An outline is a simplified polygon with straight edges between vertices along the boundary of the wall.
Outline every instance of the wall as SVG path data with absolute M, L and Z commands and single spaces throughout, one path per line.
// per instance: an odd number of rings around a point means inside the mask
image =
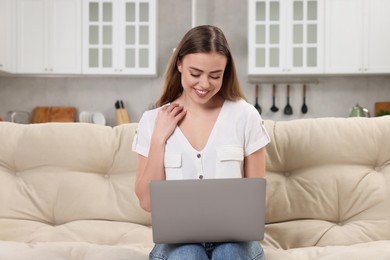
M 0 117 L 4 118 L 9 110 L 19 110 L 31 112 L 35 106 L 75 106 L 79 112 L 84 111 L 101 111 L 106 117 L 108 125 L 116 125 L 114 102 L 119 99 L 123 100 L 132 120 L 137 122 L 144 111 L 150 107 L 160 94 L 165 66 L 173 49 L 182 36 L 191 26 L 191 1 L 165 0 L 158 2 L 159 7 L 158 16 L 158 78 L 102 77 L 81 76 L 77 77 L 58 77 L 0 76 Z M 276 103 L 280 111 L 276 113 L 270 112 L 271 102 L 271 83 L 260 82 L 260 95 L 259 102 L 264 112 L 262 114 L 265 119 L 284 120 L 299 118 L 328 117 L 328 116 L 345 117 L 349 115 L 349 109 L 357 103 L 373 111 L 375 101 L 390 101 L 390 75 L 365 77 L 359 76 L 344 76 L 315 78 L 313 82 L 308 84 L 307 103 L 309 109 L 308 113 L 303 115 L 300 111 L 302 103 L 302 89 L 300 83 L 293 83 L 290 101 L 294 111 L 293 116 L 286 116 L 281 112 L 286 104 L 286 84 L 289 80 L 281 77 L 277 89 L 277 98 Z M 234 56 L 240 81 L 249 102 L 254 103 L 255 85 L 249 82 L 247 75 L 247 8 L 246 1 L 224 0 L 216 0 L 209 4 L 208 19 L 211 23 L 219 27 L 225 32 Z

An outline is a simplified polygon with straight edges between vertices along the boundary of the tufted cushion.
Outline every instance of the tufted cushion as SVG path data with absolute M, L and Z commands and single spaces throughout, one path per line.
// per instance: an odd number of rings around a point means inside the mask
M 56 123 L 32 125 L 19 125 L 3 122 L 0 128 L 1 143 L 0 148 L 0 229 L 0 239 L 12 239 L 24 241 L 46 241 L 61 237 L 70 240 L 83 241 L 86 237 L 90 241 L 103 241 L 102 235 L 110 232 L 106 229 L 116 229 L 113 221 L 149 225 L 151 217 L 139 207 L 138 201 L 134 193 L 134 185 L 136 161 L 136 156 L 131 149 L 132 140 L 137 124 L 130 124 L 116 127 L 100 126 L 88 124 L 66 124 Z M 82 220 L 96 221 L 94 230 L 82 232 L 83 228 L 88 227 L 88 223 Z M 98 222 L 98 220 L 109 220 L 112 222 Z
M 311 119 L 277 122 L 267 121 L 266 125 L 270 133 L 272 141 L 267 147 L 267 174 L 268 182 L 266 223 L 267 221 L 265 244 L 284 249 L 311 246 L 346 245 L 371 241 L 390 239 L 390 117 L 383 118 L 331 118 Z

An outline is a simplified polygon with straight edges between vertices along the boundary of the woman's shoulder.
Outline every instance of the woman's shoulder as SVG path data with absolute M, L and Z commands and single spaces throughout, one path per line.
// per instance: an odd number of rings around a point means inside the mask
M 248 103 L 247 101 L 243 99 L 240 99 L 235 101 L 227 100 L 225 101 L 227 106 L 231 109 L 237 110 L 240 111 L 244 111 L 249 113 L 253 113 L 254 111 L 258 113 L 254 106 L 253 105 Z
M 147 121 L 148 122 L 154 122 L 157 116 L 158 112 L 161 108 L 162 107 L 158 107 L 156 108 L 150 109 L 143 112 L 142 117 L 141 115 L 140 123 L 143 122 Z

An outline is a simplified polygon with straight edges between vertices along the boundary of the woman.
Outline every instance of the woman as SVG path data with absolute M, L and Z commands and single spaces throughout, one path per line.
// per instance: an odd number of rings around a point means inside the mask
M 265 146 L 270 140 L 262 124 L 262 119 L 254 107 L 245 101 L 238 82 L 234 62 L 226 38 L 219 28 L 207 25 L 193 28 L 182 39 L 172 55 L 166 71 L 163 92 L 157 103 L 158 108 L 144 113 L 139 123 L 136 137 L 132 147 L 138 154 L 136 185 L 135 190 L 143 209 L 150 212 L 150 203 L 149 184 L 151 180 L 157 180 L 218 178 L 265 177 Z M 171 245 L 165 244 L 157 244 L 149 255 L 151 259 L 264 259 L 263 251 L 258 241 L 239 243 L 212 243 Z M 229 154 L 228 158 L 223 155 Z

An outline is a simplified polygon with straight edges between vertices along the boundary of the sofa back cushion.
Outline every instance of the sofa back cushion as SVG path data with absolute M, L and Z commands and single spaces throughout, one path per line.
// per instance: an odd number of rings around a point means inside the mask
M 23 125 L 4 122 L 0 124 L 0 218 L 33 220 L 55 225 L 59 225 L 73 220 L 94 219 L 101 219 L 131 222 L 150 225 L 150 216 L 139 207 L 138 201 L 134 193 L 134 185 L 136 161 L 136 154 L 131 150 L 132 140 L 138 124 L 130 124 L 114 127 L 77 123 L 56 123 Z
M 274 122 L 267 120 L 266 125 L 271 137 L 271 142 L 267 147 L 267 176 L 268 180 L 266 221 L 267 225 L 265 242 L 277 247 L 288 248 L 311 246 L 343 245 L 378 240 L 390 239 L 390 116 L 378 118 L 324 118 Z

